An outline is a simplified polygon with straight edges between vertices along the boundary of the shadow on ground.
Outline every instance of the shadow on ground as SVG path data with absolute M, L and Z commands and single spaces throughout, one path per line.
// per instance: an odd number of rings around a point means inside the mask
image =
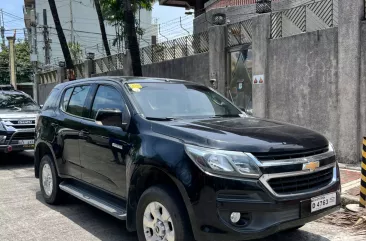
M 118 240 L 129 241 L 138 241 L 136 233 L 127 231 L 125 222 L 117 219 L 108 214 L 69 195 L 65 195 L 65 197 L 62 203 L 58 205 L 50 205 L 45 203 L 41 192 L 39 190 L 36 194 L 36 198 L 38 201 L 64 216 L 91 234 L 95 237 L 101 240 L 110 241 Z
M 36 197 L 41 203 L 58 212 L 69 219 L 82 228 L 87 231 L 100 240 L 109 241 L 115 240 L 132 241 L 138 241 L 136 233 L 129 233 L 126 229 L 124 220 L 123 222 L 69 195 L 66 196 L 62 204 L 55 206 L 46 204 L 43 199 L 41 192 L 37 191 Z M 254 241 L 330 241 L 328 239 L 316 234 L 301 230 L 296 230 L 298 231 L 282 232 L 263 239 L 258 239 Z
M 263 239 L 258 239 L 254 241 L 257 241 L 305 241 L 330 241 L 329 239 L 319 235 L 305 231 L 301 230 L 289 231 L 284 231 L 273 235 Z
M 0 169 L 6 169 L 30 167 L 32 167 L 34 163 L 34 159 L 33 152 L 20 152 L 18 153 L 7 153 L 9 154 L 0 153 Z

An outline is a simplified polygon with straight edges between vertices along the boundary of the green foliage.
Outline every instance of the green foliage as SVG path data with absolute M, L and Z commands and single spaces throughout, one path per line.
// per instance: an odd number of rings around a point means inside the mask
M 111 25 L 116 27 L 116 37 L 113 42 L 113 45 L 116 45 L 117 42 L 123 42 L 125 38 L 124 29 L 124 13 L 123 6 L 124 0 L 99 0 L 100 2 L 102 13 L 105 20 Z M 155 0 L 132 0 L 131 2 L 133 10 L 135 14 L 140 8 L 142 9 L 151 10 Z M 137 26 L 136 27 L 136 31 L 138 35 L 143 35 L 144 30 Z M 136 23 L 139 21 L 135 21 Z
M 16 58 L 15 61 L 16 65 L 17 81 L 18 83 L 31 82 L 32 80 L 32 75 L 33 71 L 32 68 L 32 64 L 30 60 L 30 51 L 28 43 L 24 42 L 16 42 L 15 45 Z M 0 84 L 10 84 L 9 51 L 9 46 L 2 46 L 0 53 Z
M 83 52 L 81 46 L 78 42 L 69 42 L 68 45 L 72 59 L 74 63 L 75 65 L 83 60 Z

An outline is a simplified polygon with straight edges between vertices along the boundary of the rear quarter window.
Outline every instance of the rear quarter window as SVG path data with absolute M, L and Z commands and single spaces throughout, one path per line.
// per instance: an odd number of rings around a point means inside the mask
M 79 86 L 75 87 L 71 95 L 69 103 L 67 107 L 66 112 L 74 115 L 82 117 L 83 116 L 84 106 L 86 99 L 90 89 L 90 85 L 86 85 L 82 86 Z
M 54 88 L 49 95 L 45 103 L 44 104 L 43 109 L 41 110 L 45 110 L 50 108 L 55 104 L 59 93 L 59 89 L 55 88 Z

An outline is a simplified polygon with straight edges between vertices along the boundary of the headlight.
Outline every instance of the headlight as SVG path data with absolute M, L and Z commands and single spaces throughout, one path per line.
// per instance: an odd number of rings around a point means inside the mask
M 185 145 L 185 149 L 187 154 L 195 163 L 201 170 L 209 174 L 214 174 L 223 176 L 236 177 L 243 177 L 256 178 L 261 176 L 261 173 L 254 157 L 249 153 L 219 150 L 211 149 L 189 145 Z

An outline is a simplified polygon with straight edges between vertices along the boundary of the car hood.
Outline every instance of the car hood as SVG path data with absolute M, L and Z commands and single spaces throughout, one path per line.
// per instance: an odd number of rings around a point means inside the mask
M 183 141 L 186 143 L 213 148 L 236 151 L 253 152 L 251 153 L 300 151 L 326 147 L 329 143 L 325 137 L 318 133 L 305 128 L 276 121 L 254 118 L 211 118 L 213 119 L 189 120 L 178 120 L 163 122 L 153 122 L 152 129 L 155 132 L 174 137 Z

